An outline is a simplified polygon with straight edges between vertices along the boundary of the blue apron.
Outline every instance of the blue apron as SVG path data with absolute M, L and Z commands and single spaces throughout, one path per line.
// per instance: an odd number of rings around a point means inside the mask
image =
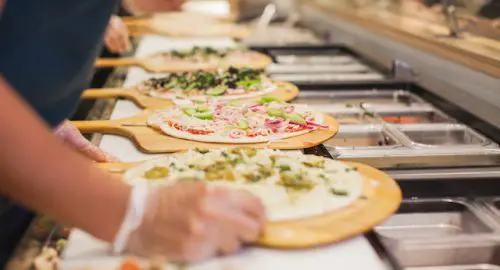
M 87 86 L 92 75 L 93 63 L 102 46 L 103 35 L 111 14 L 118 8 L 119 0 L 8 0 L 0 17 L 0 73 L 49 126 L 55 126 L 71 115 L 77 104 L 81 93 Z M 0 198 L 0 268 L 2 269 L 8 257 L 32 219 L 33 214 L 13 204 L 5 199 Z

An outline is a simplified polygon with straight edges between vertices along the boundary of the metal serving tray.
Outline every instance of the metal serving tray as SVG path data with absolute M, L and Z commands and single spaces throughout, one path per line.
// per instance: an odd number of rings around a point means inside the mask
M 385 240 L 393 241 L 397 240 L 418 239 L 426 239 L 447 238 L 460 235 L 483 234 L 493 233 L 495 229 L 492 224 L 488 222 L 486 214 L 470 204 L 462 200 L 446 199 L 421 199 L 417 200 L 405 200 L 396 214 L 385 223 L 376 227 L 375 231 Z
M 372 149 L 370 148 L 383 149 L 401 147 L 401 143 L 391 134 L 384 130 L 382 126 L 378 125 L 370 125 L 351 129 L 341 128 L 338 134 L 333 138 L 325 142 L 324 145 L 328 148 L 334 148 L 338 150 L 345 149 Z
M 371 109 L 383 120 L 388 123 L 395 124 L 414 124 L 437 123 L 455 123 L 455 120 L 434 109 L 428 109 L 420 111 L 416 110 L 400 111 L 382 111 L 383 109 L 379 111 L 375 108 Z
M 331 64 L 338 65 L 342 65 L 346 64 L 359 63 L 356 59 L 351 56 L 347 55 L 327 55 L 323 54 L 301 55 L 286 54 L 284 55 L 277 55 L 275 58 L 277 63 L 284 64 L 310 64 L 333 65 Z
M 400 264 L 407 270 L 500 270 L 500 244 L 497 236 L 482 236 L 475 239 L 468 240 L 458 239 L 450 241 L 431 240 L 427 241 L 423 241 L 403 242 L 398 245 L 394 246 L 393 253 Z
M 370 115 L 362 112 L 338 112 L 326 111 L 320 110 L 334 117 L 340 125 L 350 125 L 371 124 L 380 122 L 377 119 Z
M 398 129 L 413 142 L 417 146 L 493 146 L 494 144 L 488 139 L 471 129 L 461 124 L 417 124 L 413 125 L 409 124 L 410 125 L 399 125 Z
M 411 106 L 417 104 L 426 104 L 423 100 L 408 91 L 398 90 L 370 90 L 348 91 L 307 91 L 305 90 L 300 92 L 297 98 L 292 101 L 295 103 L 301 103 L 313 105 L 318 104 L 329 104 L 342 103 L 348 106 L 358 106 L 362 104 L 369 107 L 371 104 L 384 105 L 395 104 L 403 106 Z
M 365 73 L 373 70 L 371 68 L 365 65 L 357 63 L 351 63 L 353 64 L 338 65 L 328 64 L 330 65 L 312 64 L 271 64 L 265 71 L 270 74 L 295 73 L 303 74 L 320 73 L 332 73 L 336 74 L 353 73 Z
M 271 74 L 270 77 L 277 80 L 288 81 L 298 83 L 326 82 L 347 81 L 377 81 L 385 79 L 383 75 L 373 72 L 368 73 L 346 74 Z

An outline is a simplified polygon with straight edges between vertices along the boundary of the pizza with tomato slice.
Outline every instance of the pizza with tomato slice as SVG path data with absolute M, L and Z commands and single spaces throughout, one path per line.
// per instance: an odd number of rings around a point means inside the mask
M 314 111 L 306 105 L 284 103 L 272 97 L 263 97 L 257 102 L 244 102 L 240 101 L 226 102 L 199 102 L 183 106 L 176 106 L 153 113 L 148 120 L 148 124 L 158 128 L 169 136 L 196 141 L 218 143 L 258 143 L 279 140 L 304 134 L 317 129 L 329 129 L 328 125 L 323 125 L 323 114 Z
M 261 96 L 275 91 L 278 87 L 275 82 L 266 76 L 262 70 L 258 70 L 247 68 L 240 69 L 232 67 L 226 70 L 221 70 L 217 72 L 199 71 L 195 72 L 173 73 L 165 77 L 157 78 L 152 78 L 138 85 L 136 89 L 141 92 L 150 96 L 165 99 L 211 100 L 229 100 L 244 99 Z

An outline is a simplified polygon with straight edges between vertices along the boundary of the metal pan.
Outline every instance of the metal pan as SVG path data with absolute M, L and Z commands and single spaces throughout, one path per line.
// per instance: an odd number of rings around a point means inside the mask
M 495 231 L 494 226 L 489 221 L 483 212 L 471 204 L 463 200 L 449 199 L 420 199 L 418 200 L 405 200 L 396 214 L 385 223 L 376 227 L 375 231 L 384 239 L 391 241 L 399 240 L 449 238 L 461 235 L 488 234 Z
M 383 75 L 373 72 L 368 73 L 350 74 L 314 74 L 271 74 L 270 77 L 277 80 L 289 81 L 295 83 L 313 83 L 311 82 L 320 83 L 341 81 L 357 82 L 355 81 L 378 81 L 386 79 Z
M 282 55 L 277 55 L 275 58 L 277 63 L 284 64 L 305 64 L 328 65 L 343 65 L 347 64 L 358 63 L 356 59 L 351 56 L 347 55 L 331 55 L 323 54 L 301 55 L 286 54 Z
M 399 125 L 398 128 L 403 134 L 409 138 L 416 147 L 457 147 L 470 146 L 493 147 L 497 147 L 494 143 L 485 137 L 471 129 L 461 124 L 416 124 L 414 125 L 411 124 L 407 125 Z
M 403 146 L 393 135 L 385 131 L 381 125 L 369 125 L 367 126 L 363 126 L 351 128 L 341 128 L 338 134 L 333 138 L 324 143 L 325 147 L 328 149 L 332 148 L 338 150 L 343 150 L 350 149 L 354 150 L 361 149 L 389 149 Z
M 357 63 L 351 63 L 353 64 L 339 65 L 335 65 L 331 64 L 327 65 L 313 64 L 285 64 L 287 65 L 279 64 L 272 64 L 266 68 L 266 72 L 270 74 L 290 74 L 288 73 L 297 74 L 305 74 L 324 73 L 337 74 L 364 73 L 372 71 L 371 67 Z

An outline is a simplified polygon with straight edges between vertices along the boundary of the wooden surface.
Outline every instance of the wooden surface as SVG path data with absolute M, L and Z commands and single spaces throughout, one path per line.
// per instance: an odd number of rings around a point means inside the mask
M 167 60 L 163 64 L 157 65 L 158 61 L 153 59 L 158 56 L 153 55 L 145 58 L 100 58 L 96 60 L 95 65 L 96 68 L 114 67 L 121 66 L 138 66 L 150 72 L 191 72 L 200 70 L 209 71 L 215 71 L 221 68 L 227 68 L 231 66 L 238 68 L 245 68 L 243 67 L 258 69 L 264 69 L 272 63 L 272 58 L 267 55 L 257 52 L 251 51 L 257 56 L 252 63 L 244 63 L 240 64 L 236 63 L 215 65 L 210 64 L 202 65 L 198 64 L 194 65 L 187 65 L 169 64 Z
M 149 153 L 165 153 L 181 151 L 196 147 L 203 148 L 217 148 L 235 146 L 243 146 L 258 148 L 287 149 L 302 149 L 318 145 L 336 135 L 339 126 L 337 121 L 332 117 L 328 115 L 324 115 L 324 124 L 329 125 L 330 129 L 315 130 L 306 134 L 293 137 L 270 143 L 229 144 L 211 143 L 207 143 L 187 140 L 171 137 L 152 127 L 146 125 L 150 112 L 146 111 L 133 117 L 113 120 L 79 121 L 73 121 L 73 124 L 83 133 L 99 133 L 112 134 L 126 137 L 132 140 L 142 152 Z
M 82 99 L 99 99 L 120 97 L 132 100 L 135 104 L 142 108 L 152 108 L 157 109 L 166 107 L 175 104 L 170 100 L 149 96 L 134 89 L 115 89 L 111 88 L 109 89 L 88 89 L 82 93 Z M 276 81 L 274 82 L 278 87 L 278 89 L 270 93 L 262 95 L 265 96 L 273 96 L 279 98 L 284 101 L 289 101 L 293 99 L 298 95 L 299 91 L 298 87 L 288 82 Z M 247 99 L 249 100 L 261 98 L 259 97 Z
M 500 77 L 500 62 L 498 58 L 499 51 L 496 49 L 498 42 L 490 40 L 484 43 L 484 39 L 479 39 L 466 35 L 466 39 L 451 39 L 447 37 L 440 37 L 439 32 L 442 27 L 437 27 L 431 24 L 414 23 L 414 20 L 407 19 L 393 19 L 395 15 L 388 15 L 384 12 L 380 13 L 375 16 L 372 12 L 360 12 L 334 7 L 328 4 L 310 1 L 310 4 L 321 10 L 325 10 L 331 13 L 331 16 L 352 22 L 362 27 L 370 30 L 378 34 L 384 35 L 406 44 L 429 52 L 444 58 L 466 66 L 494 77 Z
M 276 222 L 271 222 L 265 225 L 263 233 L 256 244 L 262 246 L 283 249 L 293 249 L 308 248 L 330 244 L 350 238 L 368 231 L 388 218 L 398 209 L 402 199 L 402 194 L 400 189 L 396 182 L 388 175 L 370 166 L 354 162 L 343 162 L 348 165 L 357 167 L 359 172 L 365 176 L 365 181 L 362 196 L 351 204 L 343 208 L 325 214 L 304 219 Z M 100 164 L 101 168 L 119 177 L 128 169 L 139 163 L 110 163 L 108 164 Z

